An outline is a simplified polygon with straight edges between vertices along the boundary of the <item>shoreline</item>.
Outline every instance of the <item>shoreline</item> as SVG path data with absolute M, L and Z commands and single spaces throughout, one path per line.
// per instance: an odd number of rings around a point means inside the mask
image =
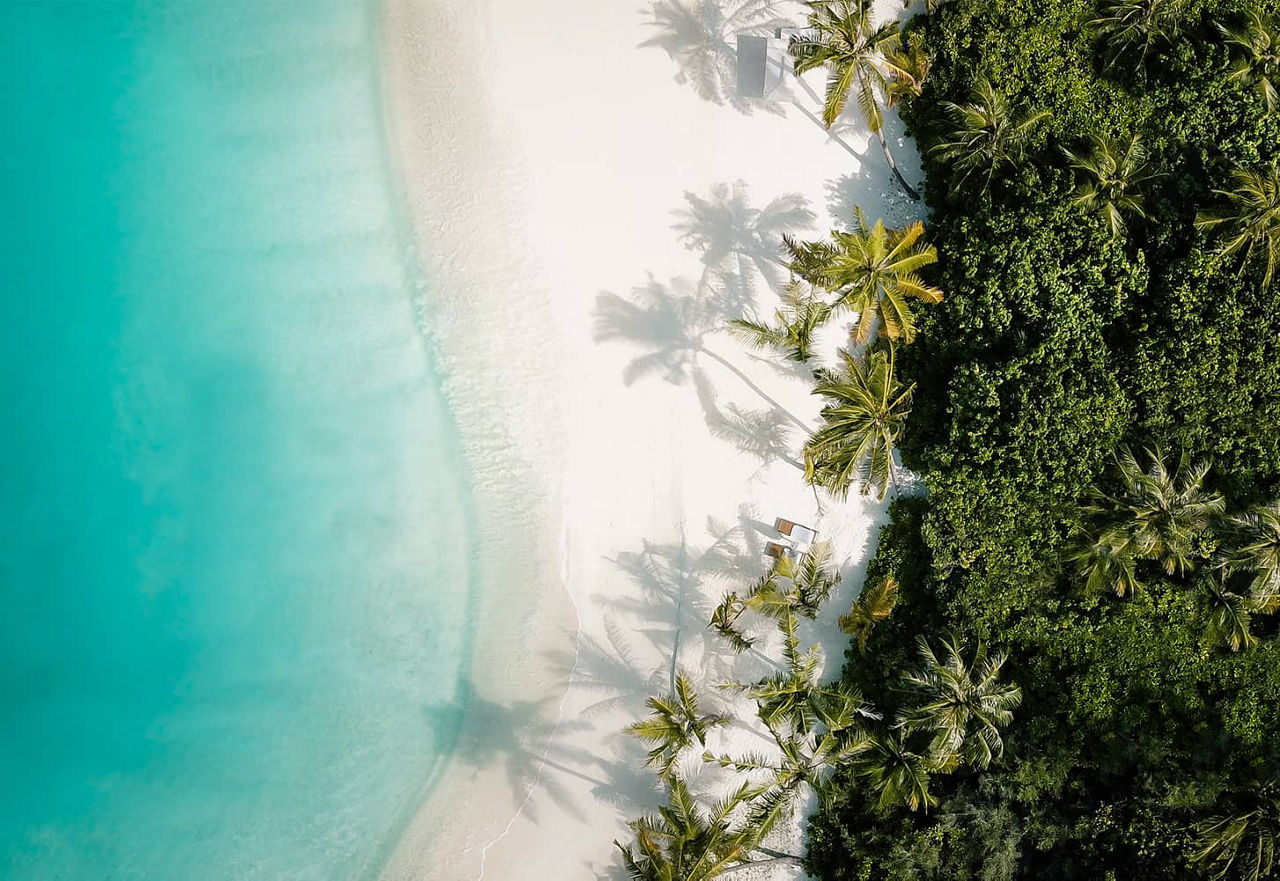
M 474 160 L 479 154 L 499 164 L 506 160 L 487 126 L 482 106 L 431 88 L 432 80 L 465 76 L 448 66 L 463 60 L 435 50 L 443 33 L 452 33 L 451 45 L 467 44 L 467 29 L 479 28 L 477 13 L 419 0 L 379 0 L 372 11 L 376 39 L 382 48 L 383 113 L 393 179 L 397 182 L 421 280 L 414 304 L 419 324 L 436 355 L 467 460 L 479 530 L 473 564 L 479 596 L 474 618 L 471 675 L 456 700 L 467 709 L 454 749 L 425 789 L 423 801 L 390 851 L 383 878 L 420 877 L 421 866 L 430 865 L 449 877 L 472 877 L 469 868 L 517 810 L 536 781 L 538 761 L 526 762 L 530 780 L 511 780 L 509 769 L 479 753 L 506 708 L 529 704 L 529 695 L 540 695 L 518 725 L 505 725 L 519 741 L 499 745 L 538 755 L 554 727 L 569 670 L 555 654 L 566 630 L 578 631 L 569 594 L 561 595 L 563 534 L 558 439 L 561 418 L 558 410 L 518 399 L 526 390 L 496 369 L 512 356 L 542 377 L 554 376 L 557 368 L 546 352 L 553 344 L 531 345 L 529 340 L 554 340 L 555 327 L 525 300 L 522 327 L 511 326 L 508 294 L 523 287 L 529 256 L 509 247 L 511 231 L 493 166 Z M 459 158 L 458 141 L 469 134 L 470 162 Z M 458 807 L 462 803 L 484 807 L 474 814 Z M 470 122 L 438 127 L 440 118 Z M 474 331 L 477 324 L 488 321 L 483 337 Z M 494 256 L 507 261 L 495 274 Z M 484 261 L 484 274 L 471 267 Z
M 745 108 L 724 93 L 713 101 L 695 91 L 677 50 L 646 44 L 663 35 L 652 9 L 585 8 L 566 18 L 549 0 L 383 0 L 379 11 L 389 142 L 404 183 L 449 391 L 473 466 L 480 516 L 491 528 L 478 556 L 484 590 L 503 580 L 495 564 L 522 578 L 518 605 L 488 594 L 478 621 L 474 680 L 480 697 L 449 766 L 396 847 L 382 877 L 441 881 L 607 875 L 617 869 L 612 840 L 627 835 L 626 823 L 661 801 L 639 745 L 621 729 L 644 714 L 644 698 L 667 690 L 673 665 L 691 670 L 708 700 L 737 664 L 706 631 L 707 608 L 738 578 L 760 574 L 760 550 L 776 515 L 817 526 L 832 540 L 845 578 L 824 622 L 805 636 L 825 646 L 834 676 L 846 641 L 833 619 L 856 590 L 888 505 L 859 497 L 820 510 L 788 451 L 737 432 L 741 420 L 785 415 L 792 450 L 819 409 L 807 383 L 725 337 L 722 326 L 755 303 L 768 312 L 781 274 L 769 254 L 785 230 L 815 237 L 844 222 L 854 201 L 893 224 L 913 215 L 868 132 L 851 126 L 832 138 L 792 108 Z M 522 661 L 537 663 L 518 684 L 506 675 Z M 523 502 L 510 488 L 527 482 L 537 497 Z M 909 175 L 917 170 L 908 144 L 899 160 Z

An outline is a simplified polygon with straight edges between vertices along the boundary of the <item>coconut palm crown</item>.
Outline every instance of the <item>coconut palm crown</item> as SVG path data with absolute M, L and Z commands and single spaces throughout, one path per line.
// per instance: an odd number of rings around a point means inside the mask
M 1257 260 L 1265 267 L 1263 286 L 1269 286 L 1277 263 L 1280 259 L 1280 169 L 1274 160 L 1270 167 L 1257 170 L 1237 168 L 1231 174 L 1232 189 L 1213 191 L 1227 200 L 1227 206 L 1221 210 L 1200 212 L 1195 222 L 1197 227 L 1204 230 L 1222 229 L 1225 233 L 1219 250 L 1226 255 L 1243 254 L 1242 274 L 1251 261 Z
M 755 639 L 741 629 L 738 622 L 743 614 L 750 611 L 774 622 L 786 632 L 788 620 L 799 616 L 812 620 L 816 619 L 823 604 L 840 582 L 839 572 L 831 565 L 831 548 L 828 542 L 817 542 L 797 558 L 787 555 L 778 558 L 772 568 L 757 580 L 744 595 L 734 591 L 727 594 L 713 612 L 709 627 L 727 640 L 735 651 L 744 651 L 754 645 Z
M 1113 236 L 1119 236 L 1125 229 L 1127 215 L 1140 219 L 1146 219 L 1144 197 L 1140 188 L 1157 176 L 1146 164 L 1146 152 L 1138 137 L 1134 135 L 1124 139 L 1110 139 L 1095 137 L 1088 152 L 1075 152 L 1063 149 L 1074 168 L 1081 173 L 1081 179 L 1073 203 L 1091 213 L 1101 213 L 1106 220 Z
M 1117 487 L 1115 492 L 1095 492 L 1093 501 L 1085 508 L 1102 527 L 1104 536 L 1111 530 L 1111 541 L 1139 558 L 1159 561 L 1168 574 L 1184 574 L 1194 567 L 1193 540 L 1225 512 L 1225 499 L 1221 494 L 1204 488 L 1210 465 L 1206 462 L 1192 462 L 1184 450 L 1171 466 L 1160 448 L 1146 450 L 1147 468 L 1143 469 L 1128 446 L 1121 446 L 1115 454 Z
M 850 612 L 838 618 L 838 625 L 843 632 L 856 638 L 860 651 L 865 653 L 867 641 L 874 627 L 890 615 L 897 602 L 899 588 L 896 579 L 892 576 L 887 576 L 877 581 L 864 585 L 857 598 L 853 601 Z
M 676 675 L 673 693 L 662 697 L 654 696 L 647 699 L 646 704 L 652 711 L 648 717 L 629 726 L 626 731 L 641 740 L 654 745 L 648 754 L 647 764 L 655 766 L 660 777 L 666 778 L 672 775 L 677 762 L 684 751 L 695 743 L 705 747 L 707 733 L 714 728 L 728 724 L 730 717 L 720 714 L 705 714 L 701 712 L 696 691 L 686 674 L 682 671 Z
M 814 392 L 829 401 L 821 410 L 823 425 L 805 445 L 806 478 L 811 484 L 823 486 L 838 497 L 845 498 L 855 481 L 864 495 L 874 490 L 882 500 L 890 484 L 896 482 L 891 455 L 909 414 L 915 383 L 904 384 L 897 379 L 894 366 L 894 348 L 890 345 L 865 352 L 859 358 L 845 350 L 841 352 L 843 367 L 836 371 L 820 371 Z
M 1022 694 L 1018 686 L 1000 681 L 999 676 L 1007 657 L 1003 652 L 989 656 L 984 645 L 979 644 L 971 664 L 966 662 L 953 636 L 943 641 L 944 654 L 941 660 L 922 636 L 918 642 L 920 667 L 904 676 L 904 687 L 918 696 L 920 701 L 899 713 L 898 725 L 908 732 L 924 731 L 933 735 L 929 750 L 930 759 L 939 770 L 948 771 L 962 763 L 983 770 L 1004 753 L 1000 730 L 1012 722 L 1014 709 L 1021 704 Z
M 985 77 L 977 80 L 968 103 L 943 102 L 942 106 L 950 119 L 953 128 L 929 151 L 933 156 L 950 165 L 953 171 L 952 194 L 957 195 L 975 182 L 979 182 L 981 191 L 987 190 L 998 172 L 1007 167 L 1014 167 L 1024 158 L 1031 135 L 1038 123 L 1049 115 L 1044 111 L 1028 113 L 1015 118 L 1006 99 Z
M 1089 29 L 1100 39 L 1104 62 L 1108 69 L 1128 68 L 1142 69 L 1155 49 L 1173 39 L 1178 31 L 1178 15 L 1186 0 L 1105 0 L 1099 7 L 1097 16 L 1088 22 Z
M 865 124 L 877 136 L 888 163 L 900 186 L 915 200 L 920 197 L 901 175 L 883 133 L 884 117 L 880 102 L 889 98 L 891 83 L 894 79 L 914 82 L 924 77 L 925 69 L 913 62 L 903 66 L 898 22 L 875 24 L 873 0 L 809 0 L 808 34 L 793 36 L 789 47 L 797 75 L 825 66 L 828 72 L 822 115 L 823 122 L 829 129 L 840 116 L 852 94 Z
M 1245 21 L 1236 25 L 1216 24 L 1234 57 L 1230 73 L 1232 79 L 1257 90 L 1264 102 L 1268 112 L 1274 112 L 1280 102 L 1280 25 L 1275 17 L 1256 6 L 1248 10 Z
M 746 784 L 708 809 L 698 804 L 681 778 L 674 776 L 668 780 L 668 800 L 657 812 L 630 823 L 636 841 L 626 845 L 615 841 L 631 881 L 711 881 L 732 868 L 757 862 L 752 856 L 768 829 L 768 823 L 757 822 L 750 804 L 761 795 L 760 789 Z
M 1257 611 L 1268 613 L 1280 610 L 1280 500 L 1268 504 L 1255 506 L 1243 514 L 1233 518 L 1232 524 L 1242 539 L 1234 550 L 1231 562 L 1254 576 L 1249 590 Z
M 1196 861 L 1216 866 L 1213 878 L 1221 879 L 1229 876 L 1244 881 L 1257 881 L 1272 877 L 1275 870 L 1280 867 L 1280 788 L 1274 780 L 1253 783 L 1237 797 L 1238 802 L 1227 811 L 1198 824 L 1196 830 L 1202 847 L 1194 856 Z
M 854 770 L 878 796 L 877 807 L 883 811 L 898 806 L 905 806 L 912 811 L 927 810 L 937 805 L 938 799 L 928 791 L 932 765 L 928 759 L 908 747 L 903 733 L 900 729 L 892 732 L 883 732 L 871 738 L 854 762 Z
M 815 334 L 828 320 L 832 312 L 832 306 L 813 295 L 813 290 L 800 282 L 794 281 L 787 285 L 782 295 L 782 305 L 775 311 L 772 324 L 755 319 L 737 319 L 730 322 L 730 333 L 754 348 L 775 350 L 790 360 L 801 364 L 808 363 L 814 356 Z
M 815 242 L 799 242 L 789 238 L 783 240 L 790 254 L 792 270 L 803 279 L 836 295 L 833 308 L 850 309 L 858 313 L 855 337 L 858 343 L 867 343 L 876 327 L 887 338 L 911 343 L 916 336 L 916 323 L 909 300 L 914 299 L 929 303 L 939 303 L 944 295 L 941 290 L 924 282 L 918 271 L 937 262 L 937 248 L 923 241 L 924 226 L 918 221 L 900 229 L 887 229 L 881 219 L 869 227 L 861 208 L 855 210 L 855 225 L 852 231 L 833 231 L 830 240 Z

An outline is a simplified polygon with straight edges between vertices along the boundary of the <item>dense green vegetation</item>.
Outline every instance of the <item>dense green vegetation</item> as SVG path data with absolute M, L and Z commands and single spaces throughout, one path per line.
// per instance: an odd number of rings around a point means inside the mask
M 903 111 L 926 156 L 929 237 L 940 257 L 933 280 L 948 296 L 919 315 L 917 340 L 897 356 L 902 381 L 916 386 L 900 450 L 928 488 L 927 498 L 899 500 L 870 571 L 869 585 L 890 576 L 898 589 L 896 608 L 849 649 L 844 679 L 884 712 L 903 700 L 897 680 L 918 639 L 953 634 L 961 646 L 984 643 L 1009 655 L 1005 668 L 1023 695 L 997 761 L 931 779 L 932 810 L 885 807 L 852 767 L 838 777 L 830 803 L 811 825 L 810 870 L 822 879 L 1247 878 L 1271 876 L 1280 826 L 1280 657 L 1275 610 L 1276 495 L 1280 487 L 1280 286 L 1271 282 L 1280 251 L 1280 120 L 1273 110 L 1277 42 L 1274 4 L 1204 0 L 952 0 L 908 28 L 930 49 L 932 66 L 920 95 L 903 98 Z
M 764 756 L 703 755 L 749 781 L 715 810 L 699 809 L 674 769 L 675 759 L 725 720 L 701 713 L 688 682 L 673 675 L 673 695 L 650 701 L 653 717 L 634 726 L 668 785 L 669 806 L 634 825 L 636 843 L 619 846 L 635 879 L 712 878 L 746 865 L 799 858 L 767 849 L 768 832 L 804 791 L 820 796 L 804 863 L 820 879 L 1264 879 L 1280 871 L 1280 337 L 1280 101 L 1280 0 L 951 0 L 934 4 L 904 30 L 874 23 L 869 0 L 815 0 L 808 34 L 792 42 L 797 69 L 828 69 L 827 124 L 851 99 L 876 133 L 885 107 L 899 105 L 925 156 L 930 225 L 892 230 L 858 216 L 823 242 L 787 242 L 794 281 L 771 322 L 748 317 L 733 324 L 739 337 L 811 367 L 823 423 L 805 444 L 805 479 L 835 496 L 896 486 L 893 452 L 924 481 L 925 494 L 897 499 L 858 598 L 839 624 L 852 637 L 839 682 L 820 682 L 817 649 L 801 649 L 796 621 L 817 616 L 836 579 L 821 551 L 782 561 L 747 592 L 726 595 L 709 624 L 736 651 L 754 650 L 749 621 L 778 628 L 784 648 L 774 675 L 735 687 L 752 699 L 777 751 Z M 834 368 L 815 367 L 814 331 L 849 314 L 852 338 Z

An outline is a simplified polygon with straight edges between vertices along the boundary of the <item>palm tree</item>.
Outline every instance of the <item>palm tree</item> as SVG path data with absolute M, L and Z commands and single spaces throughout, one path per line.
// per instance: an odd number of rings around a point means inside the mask
M 817 680 L 821 657 L 816 646 L 803 653 L 799 651 L 793 615 L 779 623 L 784 636 L 785 669 L 749 685 L 729 684 L 757 702 L 757 715 L 777 745 L 776 755 L 752 754 L 741 756 L 704 754 L 704 760 L 744 773 L 768 773 L 770 790 L 783 804 L 790 804 L 806 785 L 825 800 L 833 774 L 869 745 L 861 725 L 880 718 L 857 689 L 844 683 L 821 685 Z
M 806 785 L 825 801 L 833 773 L 867 746 L 867 739 L 861 728 L 863 721 L 880 719 L 858 690 L 842 682 L 824 686 L 817 682 L 823 656 L 815 645 L 802 653 L 797 635 L 797 607 L 793 604 L 780 605 L 776 621 L 783 638 L 784 666 L 773 674 L 750 684 L 729 683 L 725 687 L 741 692 L 756 702 L 758 717 L 775 742 L 777 753 L 771 756 L 756 754 L 741 756 L 704 754 L 704 760 L 744 773 L 767 773 L 774 812 L 786 810 Z
M 1257 256 L 1265 264 L 1264 287 L 1269 286 L 1280 254 L 1280 172 L 1274 159 L 1271 166 L 1260 171 L 1241 168 L 1234 169 L 1231 178 L 1234 185 L 1232 189 L 1213 191 L 1227 199 L 1229 205 L 1222 210 L 1200 212 L 1195 221 L 1197 228 L 1208 230 L 1221 226 L 1226 228 L 1228 237 L 1221 246 L 1221 252 L 1228 255 L 1245 253 L 1241 271 Z
M 886 95 L 886 107 L 891 109 L 906 97 L 917 97 L 921 94 L 925 80 L 932 66 L 932 61 L 924 41 L 923 31 L 915 30 L 908 35 L 905 41 L 900 40 L 898 46 L 884 55 L 889 67 Z
M 1101 526 L 1095 532 L 1085 527 L 1079 530 L 1076 539 L 1067 552 L 1066 559 L 1075 566 L 1078 573 L 1085 578 L 1085 591 L 1094 595 L 1113 590 L 1119 597 L 1131 596 L 1140 589 L 1141 585 L 1136 575 L 1136 559 L 1131 536 L 1127 531 L 1110 526 Z
M 806 480 L 813 485 L 820 485 L 841 498 L 846 497 L 853 483 L 858 479 L 863 495 L 875 489 L 882 500 L 889 484 L 896 482 L 891 455 L 907 419 L 915 384 L 905 385 L 895 376 L 894 350 L 891 345 L 866 352 L 860 358 L 842 350 L 843 369 L 836 371 L 820 371 L 813 393 L 826 397 L 829 403 L 821 409 L 823 425 L 805 445 Z
M 1202 847 L 1195 855 L 1195 861 L 1215 863 L 1219 867 L 1214 877 L 1220 880 L 1229 876 L 1244 881 L 1258 881 L 1271 877 L 1277 866 L 1277 853 L 1280 848 L 1280 789 L 1273 780 L 1252 784 L 1237 796 L 1239 801 L 1230 811 L 1210 818 L 1195 827 Z
M 897 21 L 876 26 L 872 0 L 809 0 L 809 35 L 793 36 L 789 47 L 797 75 L 825 66 L 829 70 L 822 119 L 827 128 L 831 127 L 843 111 L 851 94 L 855 94 L 855 100 L 865 123 L 877 137 L 893 174 L 904 191 L 914 200 L 920 196 L 905 180 L 898 169 L 883 132 L 884 116 L 880 104 L 881 96 L 888 96 L 890 79 L 897 77 L 913 78 L 921 70 L 900 68 L 893 59 L 899 50 L 900 38 Z
M 1125 213 L 1141 219 L 1146 219 L 1144 199 L 1141 186 L 1158 176 L 1145 165 L 1146 153 L 1137 134 L 1128 138 L 1116 140 L 1094 137 L 1090 153 L 1080 153 L 1064 150 L 1073 167 L 1082 173 L 1083 180 L 1077 189 L 1074 203 L 1090 213 L 1102 213 L 1107 221 L 1113 236 L 1119 236 L 1125 229 Z
M 941 661 L 922 636 L 918 642 L 921 668 L 904 676 L 904 685 L 919 696 L 922 702 L 906 709 L 899 715 L 898 726 L 908 732 L 924 731 L 933 734 L 928 755 L 938 770 L 950 771 L 962 761 L 973 768 L 984 769 L 1004 752 L 1000 729 L 1012 722 L 1013 710 L 1021 703 L 1022 693 L 1018 686 L 999 681 L 999 673 L 1008 656 L 1001 652 L 989 657 L 984 646 L 979 644 L 972 663 L 965 662 L 954 637 L 944 640 L 945 656 Z
M 664 696 L 650 696 L 645 703 L 652 711 L 649 717 L 629 726 L 624 730 L 641 740 L 656 745 L 649 751 L 647 763 L 656 767 L 661 778 L 670 777 L 681 754 L 695 742 L 705 747 L 706 735 L 712 729 L 729 723 L 730 717 L 720 714 L 705 714 L 700 711 L 698 697 L 689 677 L 682 671 L 676 676 L 674 693 Z
M 909 300 L 916 299 L 930 303 L 940 302 L 944 292 L 923 282 L 918 271 L 937 262 L 937 248 L 921 240 L 925 229 L 919 220 L 901 229 L 887 229 L 881 219 L 869 227 L 861 208 L 855 208 L 855 228 L 851 231 L 833 231 L 830 241 L 800 242 L 784 237 L 785 246 L 791 255 L 791 267 L 800 277 L 837 295 L 833 308 L 846 308 L 858 312 L 857 343 L 867 343 L 877 325 L 886 337 L 910 343 L 915 339 L 916 327 Z
M 756 349 L 775 349 L 790 360 L 800 363 L 808 363 L 814 354 L 814 334 L 829 319 L 833 307 L 814 296 L 812 290 L 799 282 L 794 281 L 787 285 L 782 296 L 782 305 L 775 311 L 773 324 L 767 324 L 757 320 L 735 319 L 730 324 L 731 333 Z
M 1184 0 L 1106 0 L 1100 6 L 1098 16 L 1088 22 L 1088 26 L 1102 42 L 1104 62 L 1108 70 L 1122 65 L 1144 68 L 1149 53 L 1157 46 L 1172 39 L 1178 31 L 1177 15 L 1185 4 Z
M 952 185 L 952 195 L 957 195 L 976 177 L 982 180 L 982 192 L 987 190 L 998 171 L 1005 167 L 1015 167 L 1024 157 L 1031 134 L 1037 124 L 1050 114 L 1044 111 L 1026 114 L 1015 119 L 1012 115 L 1006 98 L 984 76 L 975 83 L 969 103 L 942 102 L 954 128 L 929 153 L 950 165 L 957 176 Z
M 831 565 L 831 549 L 829 543 L 817 542 L 797 558 L 786 555 L 778 558 L 771 569 L 757 580 L 744 596 L 734 592 L 727 594 L 713 612 L 710 627 L 728 640 L 736 651 L 744 651 L 754 645 L 754 640 L 736 626 L 740 616 L 751 610 L 785 628 L 787 618 L 797 615 L 815 620 L 823 604 L 841 580 L 839 574 Z
M 875 582 L 865 586 L 853 603 L 850 612 L 838 618 L 838 625 L 843 632 L 856 637 L 860 652 L 865 653 L 867 641 L 874 627 L 889 616 L 896 604 L 898 595 L 898 584 L 894 576 L 887 576 Z
M 1230 75 L 1232 79 L 1257 89 L 1263 98 L 1268 112 L 1274 112 L 1280 100 L 1277 89 L 1280 85 L 1280 26 L 1275 18 L 1256 6 L 1248 10 L 1247 19 L 1241 24 L 1234 26 L 1217 23 L 1218 28 L 1229 48 L 1235 52 L 1236 56 Z
M 865 711 L 859 695 L 843 695 L 838 685 L 819 693 L 848 725 L 842 729 L 819 729 L 807 735 L 784 734 L 776 729 L 769 729 L 778 748 L 776 757 L 766 757 L 761 754 L 740 757 L 703 755 L 704 760 L 741 773 L 768 773 L 768 793 L 778 799 L 778 808 L 793 804 L 807 786 L 825 803 L 831 794 L 831 782 L 835 774 L 866 750 L 870 742 L 854 724 Z
M 854 761 L 854 769 L 878 795 L 878 806 L 882 811 L 903 804 L 912 811 L 927 810 L 937 805 L 937 799 L 929 791 L 931 763 L 923 756 L 908 748 L 902 730 L 891 733 L 882 733 L 872 737 Z
M 1146 450 L 1149 465 L 1144 471 L 1128 446 L 1121 446 L 1115 454 L 1117 491 L 1110 493 L 1095 489 L 1091 502 L 1084 507 L 1098 531 L 1089 548 L 1077 550 L 1072 558 L 1096 581 L 1094 589 L 1114 576 L 1113 586 L 1121 596 L 1137 587 L 1128 558 L 1159 560 L 1168 574 L 1184 574 L 1193 568 L 1194 542 L 1226 509 L 1223 495 L 1203 488 L 1210 467 L 1207 462 L 1192 462 L 1184 450 L 1172 469 L 1159 449 Z
M 1196 580 L 1207 617 L 1207 630 L 1211 640 L 1225 645 L 1234 652 L 1253 647 L 1258 640 L 1250 631 L 1250 613 L 1255 609 L 1250 597 L 1229 588 L 1230 570 L 1226 569 L 1218 573 L 1201 572 Z
M 668 782 L 668 802 L 655 813 L 630 823 L 636 838 L 634 843 L 625 845 L 615 840 L 629 877 L 635 881 L 710 881 L 744 866 L 765 865 L 795 858 L 787 855 L 759 858 L 756 853 L 769 824 L 757 820 L 757 812 L 750 803 L 761 798 L 761 791 L 746 784 L 708 810 L 698 805 L 682 779 L 674 775 Z
M 1255 506 L 1245 513 L 1232 519 L 1232 523 L 1242 538 L 1242 542 L 1232 555 L 1234 564 L 1254 574 L 1249 593 L 1258 612 L 1270 613 L 1280 609 L 1280 500 L 1268 504 Z

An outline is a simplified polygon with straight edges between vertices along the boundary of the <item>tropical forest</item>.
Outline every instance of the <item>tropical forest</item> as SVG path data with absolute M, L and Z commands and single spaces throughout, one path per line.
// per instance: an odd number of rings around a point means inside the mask
M 823 610 L 834 577 L 819 545 L 798 559 L 783 559 L 748 592 L 728 594 L 708 624 L 738 651 L 751 651 L 763 627 L 780 632 L 776 674 L 732 687 L 749 696 L 778 747 L 769 757 L 705 754 L 705 760 L 743 773 L 742 789 L 712 810 L 693 800 L 673 761 L 728 719 L 702 711 L 688 681 L 649 703 L 655 714 L 635 724 L 670 797 L 658 814 L 634 822 L 635 840 L 618 844 L 634 879 L 706 879 L 770 861 L 792 860 L 823 881 L 902 879 L 1260 879 L 1280 875 L 1280 292 L 1280 5 L 1272 0 L 945 0 L 902 23 L 876 24 L 868 0 L 810 2 L 809 26 L 789 46 L 796 70 L 827 70 L 826 124 L 855 111 L 877 132 L 891 107 L 900 112 L 924 159 L 926 221 L 897 229 L 859 213 L 828 239 L 786 242 L 793 281 L 772 319 L 745 315 L 731 330 L 748 346 L 772 349 L 811 370 L 823 424 L 804 444 L 805 479 L 823 494 L 875 493 L 894 502 L 853 608 Z M 831 613 L 849 636 L 842 674 L 818 680 L 815 660 L 797 636 L 797 621 Z M 804 796 L 816 800 L 801 855 L 766 846 L 774 819 Z M 835 321 L 850 329 L 834 366 L 816 359 L 818 332 Z

